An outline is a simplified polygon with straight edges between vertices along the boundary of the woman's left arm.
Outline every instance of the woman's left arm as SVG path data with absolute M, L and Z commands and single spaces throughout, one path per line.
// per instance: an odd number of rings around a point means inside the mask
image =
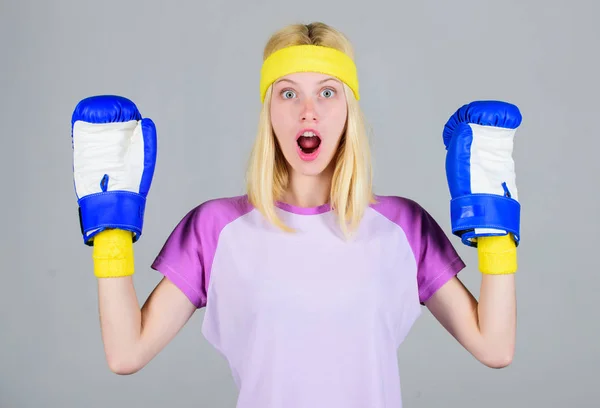
M 425 303 L 434 316 L 463 347 L 482 363 L 491 368 L 503 368 L 511 363 L 514 354 L 516 334 L 516 292 L 515 287 L 516 249 L 510 236 L 488 238 L 480 241 L 479 253 L 479 268 L 482 274 L 479 302 L 475 298 L 456 276 L 434 293 Z

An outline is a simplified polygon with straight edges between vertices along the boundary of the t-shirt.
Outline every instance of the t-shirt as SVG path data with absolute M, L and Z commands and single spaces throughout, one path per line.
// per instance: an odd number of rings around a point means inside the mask
M 377 203 L 369 205 L 353 240 L 345 241 L 335 214 L 328 204 L 312 208 L 301 208 L 277 201 L 276 210 L 283 221 L 297 231 L 289 234 L 269 223 L 244 195 L 207 200 L 187 213 L 171 233 L 152 266 L 179 287 L 197 308 L 206 308 L 201 333 L 228 362 L 238 391 L 238 408 L 366 408 L 401 407 L 401 392 L 397 350 L 421 312 L 421 306 L 440 287 L 459 272 L 465 265 L 436 221 L 416 201 L 396 196 L 376 196 Z

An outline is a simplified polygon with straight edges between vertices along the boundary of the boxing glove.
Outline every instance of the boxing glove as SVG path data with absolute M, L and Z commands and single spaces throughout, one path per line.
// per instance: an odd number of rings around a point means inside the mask
M 130 100 L 123 97 L 110 95 L 91 96 L 80 101 L 75 108 L 71 119 L 74 185 L 78 204 L 81 231 L 85 245 L 93 246 L 95 237 L 104 230 L 119 230 L 127 233 L 119 235 L 120 239 L 127 236 L 134 244 L 142 234 L 146 200 L 152 181 L 155 167 L 157 151 L 157 136 L 154 122 L 148 118 L 143 118 L 135 104 Z
M 477 247 L 484 237 L 505 237 L 512 242 L 503 241 L 506 248 L 518 246 L 520 238 L 520 212 L 514 162 L 512 156 L 515 132 L 522 122 L 521 113 L 515 105 L 500 101 L 475 101 L 459 108 L 449 119 L 443 128 L 443 140 L 446 150 L 446 174 L 451 196 L 450 213 L 452 233 L 460 238 L 465 245 Z

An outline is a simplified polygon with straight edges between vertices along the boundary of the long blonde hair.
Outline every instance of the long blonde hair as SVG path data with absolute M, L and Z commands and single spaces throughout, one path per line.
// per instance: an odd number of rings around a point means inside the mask
M 348 112 L 345 130 L 340 141 L 339 148 L 334 157 L 335 165 L 330 194 L 330 207 L 335 211 L 344 234 L 347 238 L 355 231 L 368 205 L 374 201 L 372 190 L 372 168 L 369 141 L 362 111 L 350 88 L 344 84 Z M 288 184 L 289 175 L 287 162 L 277 143 L 271 124 L 270 107 L 272 88 L 269 86 L 261 109 L 257 135 L 250 157 L 247 173 L 247 191 L 249 200 L 271 223 L 287 232 L 294 231 L 279 218 L 275 209 L 275 203 L 283 194 Z M 274 33 L 266 44 L 263 55 L 263 60 L 279 49 L 294 45 L 319 45 L 338 49 L 354 59 L 353 49 L 349 41 L 343 34 L 332 27 L 319 22 L 308 24 L 292 24 Z

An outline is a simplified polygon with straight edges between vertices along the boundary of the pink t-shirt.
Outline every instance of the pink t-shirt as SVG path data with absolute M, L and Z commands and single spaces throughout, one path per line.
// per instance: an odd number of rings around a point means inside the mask
M 402 407 L 397 354 L 397 349 L 420 314 L 422 304 L 438 289 L 461 270 L 465 265 L 438 224 L 420 205 L 410 199 L 393 196 L 377 196 L 378 202 L 369 207 L 354 239 L 347 243 L 341 235 L 335 215 L 328 205 L 312 208 L 300 208 L 281 203 L 277 204 L 278 215 L 297 233 L 286 233 L 269 224 L 244 196 L 208 200 L 190 211 L 175 228 L 152 265 L 180 288 L 197 308 L 206 307 L 202 330 L 205 337 L 227 360 L 239 392 L 237 408 L 365 408 Z

